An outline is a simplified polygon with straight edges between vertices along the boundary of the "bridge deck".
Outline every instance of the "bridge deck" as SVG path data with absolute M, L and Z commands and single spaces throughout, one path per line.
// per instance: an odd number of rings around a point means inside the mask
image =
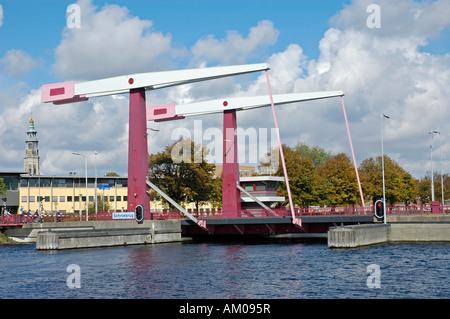
M 291 217 L 241 218 L 226 218 L 216 219 L 212 218 L 206 219 L 206 227 L 209 233 L 196 225 L 193 221 L 186 219 L 181 221 L 182 230 L 184 236 L 189 236 L 194 237 L 198 236 L 243 235 L 269 235 L 292 234 L 325 234 L 331 226 L 367 223 L 372 223 L 374 220 L 372 215 L 327 215 L 323 216 L 301 216 L 302 224 L 301 228 L 293 224 Z

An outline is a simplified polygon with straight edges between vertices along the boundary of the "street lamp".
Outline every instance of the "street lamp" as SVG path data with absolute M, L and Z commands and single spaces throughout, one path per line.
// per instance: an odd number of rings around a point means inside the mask
M 97 151 L 94 151 L 94 156 L 95 174 L 95 211 L 96 221 L 97 219 L 98 208 L 97 189 L 97 159 L 96 161 L 97 155 Z
M 429 132 L 431 140 L 430 143 L 430 152 L 431 170 L 431 189 L 432 201 L 433 203 L 435 199 L 434 188 L 434 176 L 433 169 L 432 150 L 433 134 L 439 134 L 440 136 L 440 132 L 436 130 L 432 130 Z M 442 166 L 441 168 L 441 184 L 443 190 L 442 175 Z M 442 165 L 442 153 L 441 155 L 441 167 Z
M 86 186 L 86 221 L 88 221 L 88 212 L 89 214 L 88 205 L 88 186 L 87 169 L 87 157 L 84 155 L 79 153 L 73 152 L 72 153 L 72 154 L 84 157 L 85 161 L 85 168 Z M 81 215 L 81 212 L 80 213 Z
M 440 131 L 439 134 L 439 140 L 440 158 L 440 165 L 441 189 L 442 204 L 444 207 L 444 191 L 443 180 L 442 163 L 442 149 L 440 137 Z
M 381 139 L 382 159 L 382 173 L 383 193 L 383 214 L 384 224 L 386 224 L 386 204 L 385 187 L 385 183 L 384 164 L 384 155 L 383 136 L 383 118 L 385 118 L 389 119 L 390 117 L 384 114 L 382 114 L 381 117 Z

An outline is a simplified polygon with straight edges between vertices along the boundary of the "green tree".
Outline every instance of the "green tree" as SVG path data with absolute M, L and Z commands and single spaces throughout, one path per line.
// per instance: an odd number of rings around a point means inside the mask
M 106 195 L 105 198 L 102 196 L 97 196 L 97 211 L 109 211 L 111 208 L 111 204 L 108 199 Z M 88 209 L 89 207 L 89 212 L 95 212 L 95 201 L 93 202 L 89 202 Z
M 149 179 L 170 197 L 175 201 L 179 203 L 188 202 L 195 202 L 197 210 L 200 204 L 207 202 L 218 202 L 217 182 L 214 181 L 213 174 L 215 165 L 206 162 L 206 157 L 210 151 L 205 148 L 202 148 L 198 145 L 189 139 L 180 138 L 179 140 L 168 146 L 161 152 L 149 156 Z M 170 204 L 163 200 L 172 209 Z
M 431 194 L 431 176 L 430 172 L 426 172 L 428 174 L 419 180 L 416 180 L 417 195 L 418 199 L 422 202 L 431 202 L 432 197 Z M 433 183 L 435 196 L 435 201 L 442 201 L 442 192 L 441 177 L 439 173 L 434 173 L 433 179 Z M 444 191 L 444 200 L 446 200 L 449 196 L 448 190 L 450 189 L 450 176 L 447 174 L 443 174 L 442 178 Z
M 3 178 L 0 178 L 0 196 L 6 196 L 7 192 L 6 185 L 5 186 Z
M 349 157 L 345 154 L 341 153 L 325 161 L 317 167 L 317 172 L 319 176 L 325 184 L 325 186 L 322 191 L 322 197 L 328 205 L 342 205 L 355 204 L 359 198 L 358 193 L 359 191 L 354 167 Z
M 386 202 L 392 204 L 400 202 L 407 202 L 415 199 L 416 191 L 416 184 L 412 176 L 407 172 L 396 162 L 386 155 L 384 155 L 385 177 L 385 184 Z M 365 195 L 375 201 L 383 197 L 382 178 L 382 170 L 381 155 L 375 159 L 373 158 L 366 159 L 361 162 L 359 170 L 360 174 L 362 188 Z
M 294 205 L 299 205 L 303 206 L 308 205 L 318 205 L 321 201 L 320 194 L 321 186 L 318 180 L 312 159 L 301 155 L 300 151 L 289 147 L 283 144 L 283 152 L 285 160 L 293 202 Z M 280 193 L 285 196 L 285 204 L 288 204 L 288 196 L 286 183 L 282 183 L 280 187 Z M 279 176 L 284 176 L 282 164 L 280 158 L 278 168 L 275 175 Z
M 119 177 L 119 175 L 115 172 L 109 172 L 104 175 L 106 176 Z
M 301 156 L 306 157 L 311 159 L 315 167 L 316 167 L 321 164 L 330 159 L 334 156 L 332 153 L 318 146 L 315 146 L 311 147 L 306 144 L 302 142 L 300 142 L 296 145 L 295 150 L 299 152 Z

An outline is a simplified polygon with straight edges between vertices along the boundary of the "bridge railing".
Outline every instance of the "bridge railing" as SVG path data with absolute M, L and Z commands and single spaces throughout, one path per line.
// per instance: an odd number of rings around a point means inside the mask
M 303 216 L 315 216 L 338 215 L 351 215 L 372 214 L 373 212 L 372 208 L 354 207 L 317 207 L 295 208 L 295 215 L 300 217 Z M 237 215 L 237 217 L 246 218 L 268 218 L 275 217 L 280 218 L 287 217 L 291 217 L 291 211 L 288 209 L 283 207 L 281 208 L 276 208 L 268 210 L 266 209 L 250 209 L 240 210 Z M 198 219 L 218 219 L 225 218 L 226 214 L 221 210 L 214 211 L 192 211 L 189 213 Z M 164 212 L 153 212 L 153 218 L 158 219 L 175 219 L 186 218 L 182 213 L 175 211 L 166 211 Z
M 79 213 L 45 213 L 40 216 L 34 215 L 22 215 L 18 214 L 4 215 L 0 214 L 0 225 L 5 226 L 23 225 L 27 223 L 48 222 L 63 222 L 86 221 L 86 214 L 85 212 L 80 215 Z M 337 207 L 327 207 L 311 206 L 307 207 L 296 208 L 295 213 L 296 217 L 311 216 L 355 215 L 372 215 L 374 211 L 372 206 L 361 207 L 359 206 Z M 438 211 L 433 211 L 431 205 L 423 204 L 425 205 L 399 205 L 387 206 L 387 215 L 396 214 L 432 214 L 437 212 L 440 214 L 450 214 L 450 206 L 440 206 Z M 282 207 L 269 210 L 261 209 L 250 209 L 242 210 L 238 213 L 238 217 L 245 218 L 275 218 L 291 217 L 291 213 L 289 209 Z M 220 219 L 224 218 L 224 212 L 221 210 L 213 210 L 211 211 L 191 211 L 190 213 L 195 217 L 199 219 Z M 151 211 L 152 219 L 184 219 L 187 217 L 178 211 Z M 105 211 L 89 212 L 88 220 L 112 220 L 112 213 Z
M 1 215 L 0 218 L 0 225 L 16 225 L 23 224 L 23 219 L 24 221 L 23 215 L 11 214 L 7 214 L 9 215 Z

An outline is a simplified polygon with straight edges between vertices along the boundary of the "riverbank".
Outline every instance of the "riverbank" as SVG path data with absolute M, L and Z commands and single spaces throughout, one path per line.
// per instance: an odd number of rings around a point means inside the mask
M 8 244 L 12 243 L 12 239 L 10 238 L 6 235 L 0 232 L 0 244 Z

